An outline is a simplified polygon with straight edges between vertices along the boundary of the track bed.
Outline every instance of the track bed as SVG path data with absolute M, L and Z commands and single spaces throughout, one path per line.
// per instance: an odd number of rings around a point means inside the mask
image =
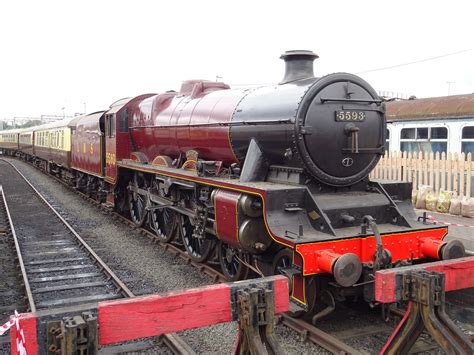
M 27 279 L 24 280 L 29 301 L 29 309 L 33 311 L 61 306 L 67 306 L 89 302 L 126 297 L 128 290 L 105 265 L 63 218 L 44 200 L 42 196 L 7 163 L 0 161 L 0 176 L 10 213 L 10 221 L 13 225 L 12 232 L 17 244 L 17 252 L 20 252 L 23 263 L 22 270 Z

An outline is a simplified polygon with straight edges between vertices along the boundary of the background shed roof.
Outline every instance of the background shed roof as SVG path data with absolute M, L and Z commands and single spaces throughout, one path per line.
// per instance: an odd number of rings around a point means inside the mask
M 474 94 L 467 94 L 463 95 L 457 95 L 409 100 L 386 102 L 386 118 L 389 120 L 416 119 L 442 118 L 474 116 Z

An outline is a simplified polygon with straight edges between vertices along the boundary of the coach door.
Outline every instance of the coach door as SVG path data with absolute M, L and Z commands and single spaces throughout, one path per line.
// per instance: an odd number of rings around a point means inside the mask
M 105 176 L 106 171 L 105 160 L 106 147 L 105 126 L 105 115 L 101 115 L 99 119 L 100 140 L 100 150 L 101 154 L 100 155 L 101 175 Z
M 106 171 L 105 172 L 106 180 L 111 183 L 115 183 L 116 178 L 117 174 L 116 163 L 116 128 L 115 113 L 107 113 L 105 116 L 105 158 L 106 162 L 105 167 Z

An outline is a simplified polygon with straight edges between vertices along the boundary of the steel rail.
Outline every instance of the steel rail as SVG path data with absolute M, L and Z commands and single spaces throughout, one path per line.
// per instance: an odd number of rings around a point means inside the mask
M 314 343 L 335 354 L 362 355 L 363 353 L 351 347 L 330 334 L 325 332 L 320 329 L 301 319 L 293 318 L 286 314 L 282 314 L 282 323 L 288 327 L 294 330 L 302 336 L 308 339 Z
M 14 164 L 4 159 L 0 159 L 0 160 L 4 161 L 14 168 L 14 169 L 24 180 L 41 199 L 55 214 L 84 247 L 91 256 L 98 262 L 100 266 L 121 291 L 125 298 L 131 298 L 136 296 L 131 291 L 118 277 L 79 235 L 73 228 L 30 182 L 18 169 Z M 166 346 L 176 355 L 192 355 L 196 354 L 192 349 L 180 336 L 175 333 L 162 335 L 162 339 Z M 7 213 L 15 240 L 16 249 L 18 254 L 23 276 L 25 280 L 25 286 L 30 304 L 31 311 L 35 313 L 36 309 L 34 302 L 21 255 L 18 243 L 11 218 L 7 207 Z M 6 207 L 7 206 L 5 196 L 2 192 L 3 199 Z
M 175 333 L 169 333 L 171 334 L 166 334 L 162 335 L 161 339 L 164 344 L 175 354 L 179 355 L 180 354 L 194 355 L 197 353 L 183 340 L 184 339 Z
M 17 237 L 9 209 L 7 201 L 5 196 L 5 192 L 2 185 L 0 185 L 0 191 L 7 216 L 14 242 L 23 279 L 23 281 L 28 300 L 29 307 L 31 312 L 36 312 L 36 307 L 27 275 L 26 272 L 20 247 Z

